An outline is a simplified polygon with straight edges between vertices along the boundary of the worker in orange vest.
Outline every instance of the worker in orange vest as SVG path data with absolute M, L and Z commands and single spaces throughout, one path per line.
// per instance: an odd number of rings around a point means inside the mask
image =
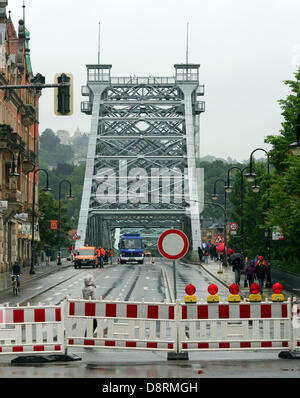
M 104 261 L 105 251 L 101 246 L 100 249 L 100 268 L 103 268 L 104 266 Z
M 100 247 L 96 249 L 97 263 L 97 267 L 99 267 L 100 261 L 100 256 L 101 252 Z
M 111 248 L 109 251 L 109 253 L 110 265 L 112 265 L 113 261 L 113 252 Z

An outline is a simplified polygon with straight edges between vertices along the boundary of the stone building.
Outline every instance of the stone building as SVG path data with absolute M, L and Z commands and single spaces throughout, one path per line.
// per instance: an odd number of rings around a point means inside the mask
M 30 88 L 17 89 L 13 88 L 2 88 L 8 85 L 26 85 L 36 82 L 41 75 L 33 75 L 30 58 L 29 42 L 30 36 L 23 19 L 18 21 L 17 31 L 6 9 L 8 1 L 0 1 L 0 132 L 0 273 L 9 270 L 10 264 L 20 258 L 24 267 L 30 263 L 31 243 L 31 227 L 33 195 L 33 181 L 34 177 L 37 185 L 38 177 L 37 169 L 38 163 L 38 107 L 41 90 Z M 36 205 L 34 210 L 35 216 L 38 216 L 38 206 Z M 34 203 L 38 203 L 38 189 L 36 189 L 36 199 Z M 39 240 L 39 233 L 35 231 L 35 240 Z M 37 223 L 34 229 L 37 230 Z

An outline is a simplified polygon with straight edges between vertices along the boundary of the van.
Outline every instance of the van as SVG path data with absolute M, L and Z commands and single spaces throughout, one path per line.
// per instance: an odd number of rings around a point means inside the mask
M 91 266 L 94 268 L 98 265 L 98 261 L 96 253 L 96 247 L 92 246 L 84 246 L 76 250 L 74 261 L 74 269 L 81 268 L 81 266 Z

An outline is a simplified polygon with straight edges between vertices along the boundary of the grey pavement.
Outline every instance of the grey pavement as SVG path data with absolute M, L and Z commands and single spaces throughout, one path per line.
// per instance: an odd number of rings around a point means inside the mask
M 233 283 L 235 283 L 235 276 L 232 270 L 232 266 L 229 265 L 225 267 L 220 262 L 216 262 L 209 259 L 208 264 L 197 262 L 193 264 L 198 264 L 209 273 L 216 278 L 219 282 L 228 287 Z M 250 293 L 249 288 L 244 288 L 244 275 L 242 273 L 240 283 L 240 294 L 241 298 L 248 298 Z M 286 298 L 291 297 L 291 298 L 295 297 L 298 301 L 300 299 L 300 295 L 298 295 L 293 292 L 284 289 L 282 292 Z M 271 288 L 264 288 L 262 298 L 266 298 L 270 299 L 273 293 Z M 272 280 L 273 283 L 277 282 L 281 283 L 281 280 Z M 222 273 L 217 272 L 222 270 Z M 282 283 L 283 287 L 284 288 L 284 283 Z
M 58 271 L 65 268 L 73 265 L 72 261 L 67 261 L 66 259 L 62 259 L 62 264 L 58 266 L 56 260 L 48 263 L 43 261 L 40 265 L 36 265 L 34 268 L 35 273 L 30 275 L 30 267 L 22 267 L 22 274 L 20 279 L 20 283 L 21 287 L 35 280 L 44 276 Z M 0 273 L 0 293 L 4 293 L 12 289 L 11 282 L 11 275 L 9 271 L 7 272 Z

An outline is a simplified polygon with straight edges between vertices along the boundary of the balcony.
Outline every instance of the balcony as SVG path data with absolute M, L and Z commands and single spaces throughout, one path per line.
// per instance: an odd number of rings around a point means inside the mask
M 35 122 L 36 118 L 35 117 L 35 109 L 32 105 L 28 104 L 24 105 L 23 104 L 20 108 L 20 110 L 22 117 L 22 121 L 23 125 L 27 127 L 31 125 Z
M 88 86 L 81 86 L 81 95 L 84 96 L 89 96 L 90 92 Z
M 7 190 L 3 192 L 3 200 L 7 200 L 8 202 L 8 211 L 16 210 L 18 213 L 19 211 L 23 205 L 22 198 L 22 192 L 15 189 L 11 189 L 13 190 Z
M 25 143 L 22 139 L 20 135 L 13 131 L 13 129 L 8 125 L 4 124 L 0 124 L 0 149 L 3 148 L 7 148 L 11 150 L 18 150 L 24 153 L 25 147 Z
M 193 104 L 193 108 L 194 114 L 199 114 L 205 111 L 205 102 L 203 101 L 198 101 Z
M 92 113 L 92 103 L 87 101 L 82 101 L 81 104 L 81 112 L 85 113 L 89 115 L 93 114 Z
M 31 150 L 27 150 L 24 155 L 24 159 L 22 165 L 22 169 L 23 173 L 27 174 L 29 172 L 33 171 L 34 167 L 38 165 L 37 155 L 32 151 Z

